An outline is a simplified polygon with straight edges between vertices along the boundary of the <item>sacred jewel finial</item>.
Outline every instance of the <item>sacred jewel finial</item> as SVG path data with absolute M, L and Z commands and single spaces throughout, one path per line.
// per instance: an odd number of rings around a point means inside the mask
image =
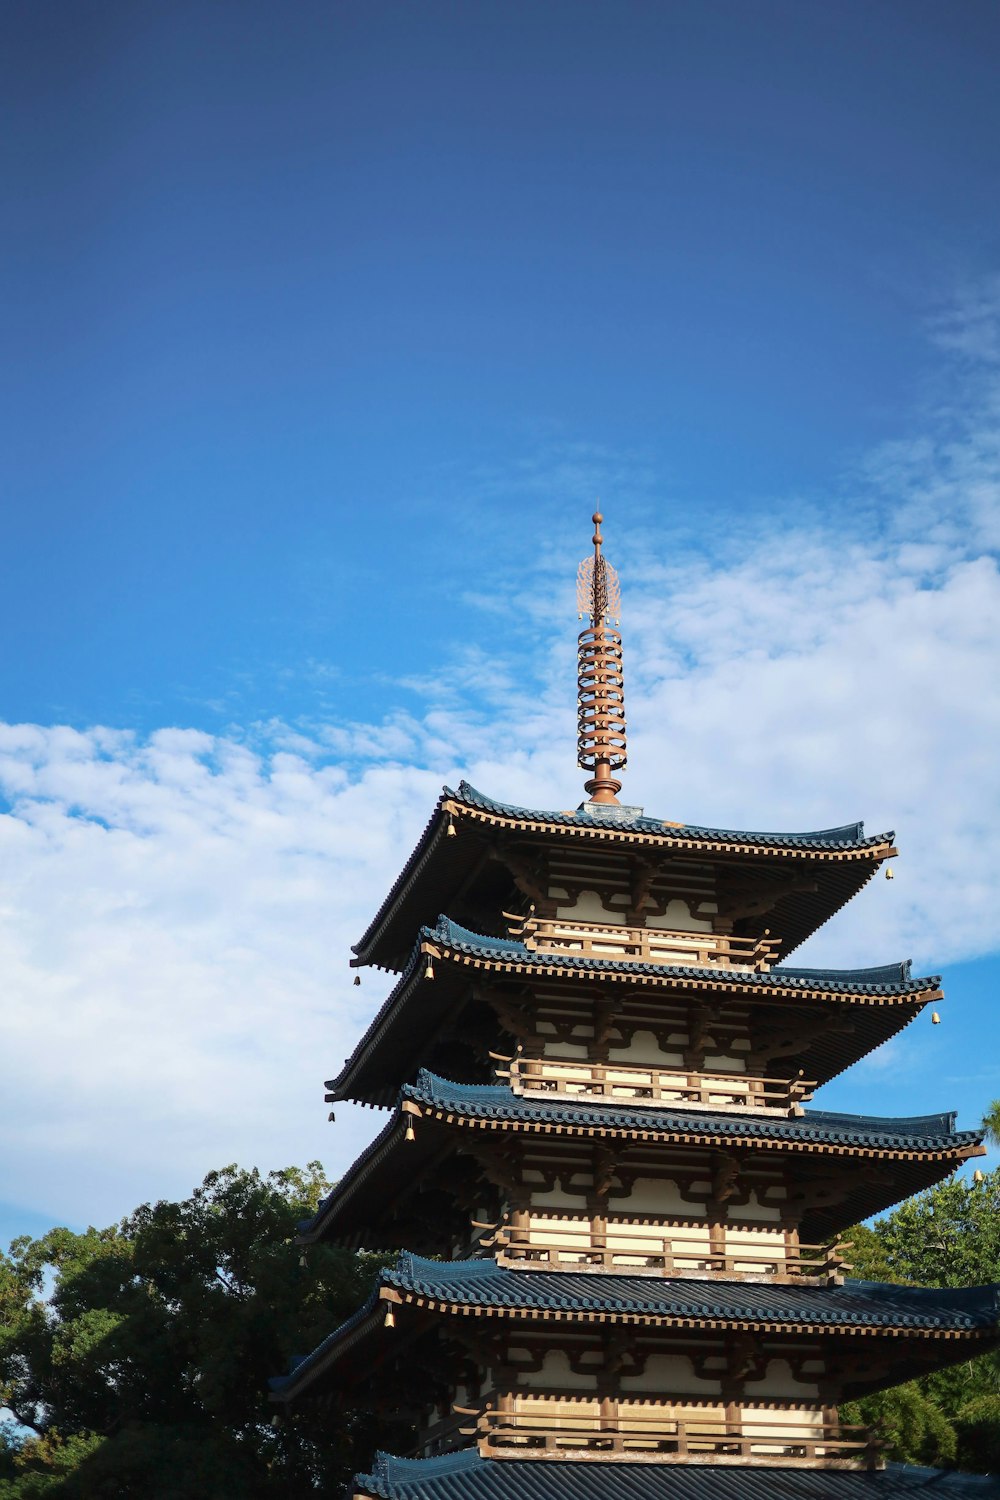
M 621 784 L 611 773 L 624 768 L 627 761 L 625 731 L 621 637 L 615 626 L 620 625 L 620 586 L 617 573 L 603 557 L 602 514 L 598 509 L 592 517 L 595 528 L 593 538 L 594 554 L 580 562 L 577 578 L 577 601 L 579 618 L 588 617 L 589 623 L 580 634 L 578 644 L 578 765 L 594 774 L 584 787 L 593 803 L 616 803 Z

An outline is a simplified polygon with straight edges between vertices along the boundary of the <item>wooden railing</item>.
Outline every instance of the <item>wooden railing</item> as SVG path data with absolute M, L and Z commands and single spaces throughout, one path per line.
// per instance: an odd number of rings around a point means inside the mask
M 612 923 L 581 922 L 570 918 L 544 918 L 531 915 L 525 918 L 512 917 L 512 935 L 521 938 L 529 949 L 541 952 L 571 952 L 589 958 L 607 958 L 652 964 L 742 968 L 767 972 L 781 943 L 766 933 L 759 939 L 707 932 L 673 931 L 652 927 L 638 927 Z
M 880 1445 L 866 1427 L 819 1423 L 799 1428 L 767 1419 L 767 1413 L 748 1414 L 742 1424 L 658 1412 L 619 1414 L 612 1416 L 574 1415 L 568 1411 L 554 1419 L 535 1414 L 506 1413 L 490 1409 L 479 1413 L 475 1424 L 461 1429 L 464 1436 L 475 1436 L 481 1455 L 492 1458 L 664 1461 L 698 1463 L 724 1462 L 838 1468 L 875 1468 L 881 1465 Z
M 666 1230 L 661 1234 L 644 1236 L 642 1248 L 623 1248 L 605 1243 L 610 1238 L 630 1238 L 627 1224 L 619 1227 L 617 1236 L 611 1230 L 592 1233 L 590 1244 L 581 1244 L 581 1226 L 561 1230 L 551 1227 L 503 1225 L 481 1244 L 495 1248 L 498 1263 L 524 1270 L 549 1270 L 706 1279 L 748 1279 L 797 1284 L 838 1284 L 852 1268 L 842 1257 L 851 1247 L 849 1242 L 764 1246 L 728 1242 L 715 1251 L 707 1243 L 678 1237 Z
M 498 1077 L 509 1077 L 511 1089 L 518 1094 L 560 1094 L 573 1097 L 640 1103 L 644 1106 L 691 1106 L 725 1112 L 788 1114 L 798 1111 L 803 1103 L 811 1099 L 812 1080 L 762 1077 L 750 1074 L 717 1072 L 691 1073 L 679 1067 L 659 1066 L 635 1067 L 617 1063 L 604 1063 L 558 1058 L 529 1058 L 522 1055 L 512 1059 L 509 1071 L 498 1069 Z

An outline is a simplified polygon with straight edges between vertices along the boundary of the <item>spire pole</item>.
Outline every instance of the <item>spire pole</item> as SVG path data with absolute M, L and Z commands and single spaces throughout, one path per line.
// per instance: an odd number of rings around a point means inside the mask
M 603 556 L 602 515 L 599 510 L 594 513 L 593 555 L 580 562 L 577 578 L 578 617 L 589 621 L 578 637 L 578 765 L 593 774 L 584 786 L 593 804 L 617 804 L 621 783 L 612 773 L 624 768 L 627 762 L 625 727 L 621 636 L 613 626 L 620 624 L 620 587 L 617 574 Z

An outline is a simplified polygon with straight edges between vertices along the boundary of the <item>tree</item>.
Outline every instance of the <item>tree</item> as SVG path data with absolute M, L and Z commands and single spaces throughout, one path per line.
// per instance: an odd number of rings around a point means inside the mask
M 872 1229 L 859 1228 L 848 1233 L 854 1244 L 852 1258 L 856 1272 L 880 1279 L 922 1285 L 957 1287 L 988 1283 L 1000 1278 L 1000 1170 L 976 1182 L 957 1175 L 899 1205 L 890 1215 L 877 1221 Z
M 958 1455 L 961 1466 L 974 1472 L 1000 1472 L 1000 1394 L 979 1396 L 965 1405 L 956 1413 L 955 1424 L 958 1442 Z
M 1000 1099 L 993 1100 L 983 1117 L 982 1126 L 985 1132 L 985 1138 L 992 1146 L 1000 1146 Z
M 312 1248 L 307 1272 L 293 1242 L 297 1221 L 313 1212 L 327 1186 L 316 1164 L 264 1175 L 231 1167 L 210 1174 L 188 1200 L 143 1205 L 117 1227 L 78 1234 L 57 1228 L 39 1239 L 20 1238 L 0 1261 L 0 1404 L 11 1408 L 22 1428 L 0 1435 L 0 1500 L 34 1500 L 35 1496 L 116 1500 L 140 1494 L 153 1500 L 242 1495 L 249 1500 L 314 1496 L 319 1485 L 335 1494 L 353 1469 L 358 1442 L 370 1447 L 371 1418 L 306 1401 L 276 1428 L 267 1396 L 267 1377 L 285 1372 L 292 1356 L 309 1350 L 364 1300 L 381 1259 L 323 1247 Z
M 910 1382 L 885 1392 L 843 1404 L 840 1411 L 841 1420 L 849 1424 L 859 1423 L 877 1430 L 892 1457 L 898 1461 L 933 1467 L 945 1467 L 954 1464 L 958 1446 L 957 1433 L 939 1406 L 922 1392 L 916 1383 Z
M 977 1180 L 955 1176 L 905 1202 L 872 1226 L 857 1226 L 845 1236 L 851 1240 L 854 1274 L 873 1280 L 952 1288 L 1000 1282 L 1000 1172 L 999 1168 Z M 1000 1354 L 995 1351 L 923 1377 L 913 1383 L 845 1405 L 845 1420 L 860 1421 L 874 1427 L 887 1443 L 888 1456 L 905 1461 L 931 1463 L 957 1462 L 960 1467 L 983 1472 L 1000 1467 Z M 987 1114 L 1000 1117 L 1000 1100 Z

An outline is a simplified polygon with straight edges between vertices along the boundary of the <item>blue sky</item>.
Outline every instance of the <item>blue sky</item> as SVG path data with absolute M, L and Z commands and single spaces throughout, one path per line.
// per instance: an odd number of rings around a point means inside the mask
M 326 1127 L 320 1089 L 385 991 L 376 978 L 348 992 L 345 954 L 411 846 L 443 780 L 468 773 L 494 793 L 562 807 L 580 791 L 573 760 L 573 576 L 598 493 L 623 579 L 632 753 L 628 798 L 690 821 L 803 828 L 858 817 L 895 827 L 904 855 L 895 884 L 872 889 L 815 943 L 824 961 L 874 962 L 906 955 L 949 980 L 947 1023 L 918 1030 L 822 1097 L 828 1107 L 978 1112 L 1000 1089 L 992 996 L 996 978 L 998 517 L 1000 513 L 1000 135 L 994 69 L 1000 19 L 993 4 L 529 4 L 54 4 L 9 6 L 2 17 L 4 303 L 2 684 L 0 743 L 0 942 L 13 998 L 8 1091 L 28 1138 L 5 1186 L 0 1235 L 58 1220 L 109 1219 L 233 1159 L 269 1166 L 319 1155 L 337 1172 L 373 1129 L 370 1115 Z

